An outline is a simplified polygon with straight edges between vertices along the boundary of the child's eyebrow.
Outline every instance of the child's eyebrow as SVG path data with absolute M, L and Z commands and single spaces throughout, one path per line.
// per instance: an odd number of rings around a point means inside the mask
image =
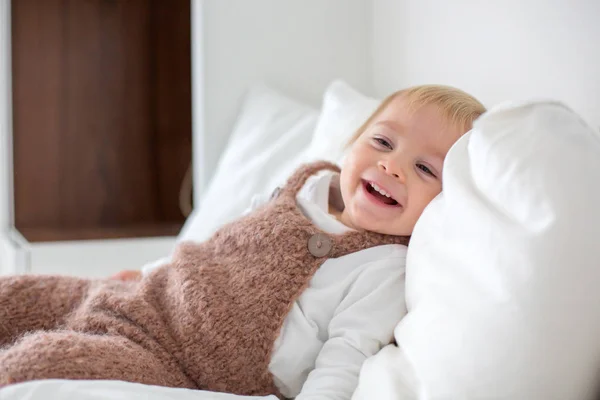
M 394 121 L 386 120 L 381 120 L 377 122 L 376 121 L 375 125 L 381 125 L 398 133 L 401 133 L 404 129 L 404 127 L 400 124 Z
M 427 149 L 428 156 L 431 157 L 431 161 L 438 163 L 438 161 L 441 166 L 443 164 L 445 159 L 446 153 L 438 148 L 432 146 L 431 148 Z
M 405 129 L 403 125 L 395 121 L 387 120 L 379 120 L 372 125 L 375 126 L 382 126 L 395 132 L 401 134 Z M 433 145 L 427 151 L 430 155 L 442 164 L 448 151 L 440 149 L 437 146 Z
M 437 158 L 441 161 L 443 161 L 445 158 L 447 153 L 443 150 L 441 150 L 437 148 L 433 148 L 432 151 L 432 155 L 436 158 Z

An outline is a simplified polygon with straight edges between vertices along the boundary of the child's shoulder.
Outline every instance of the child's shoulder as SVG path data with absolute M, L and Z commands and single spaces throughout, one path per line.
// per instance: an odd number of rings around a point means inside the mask
M 320 172 L 308 178 L 298 194 L 298 198 L 303 199 L 312 203 L 316 203 L 326 210 L 326 206 L 328 201 L 330 184 L 331 184 L 332 178 L 336 173 L 332 171 L 320 171 Z

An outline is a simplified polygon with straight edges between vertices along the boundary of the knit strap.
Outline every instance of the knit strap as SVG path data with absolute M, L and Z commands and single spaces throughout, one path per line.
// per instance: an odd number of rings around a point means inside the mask
M 295 222 L 300 226 L 305 226 L 308 232 L 312 234 L 321 232 L 330 238 L 332 247 L 329 257 L 337 258 L 347 254 L 379 245 L 392 244 L 398 244 L 407 245 L 410 240 L 410 236 L 398 236 L 366 231 L 352 231 L 339 234 L 331 234 L 325 233 L 316 228 L 312 222 L 306 218 L 296 206 L 296 197 L 298 192 L 304 185 L 307 179 L 316 173 L 323 170 L 329 170 L 340 173 L 340 169 L 337 165 L 326 161 L 318 161 L 301 166 L 289 179 L 287 183 L 280 193 L 286 193 L 285 201 L 293 210 L 294 214 L 301 217 Z
M 327 161 L 319 161 L 307 164 L 300 167 L 288 180 L 283 190 L 285 192 L 295 198 L 298 192 L 302 189 L 308 178 L 322 170 L 329 170 L 340 173 L 340 168 L 336 165 Z
M 399 236 L 367 231 L 352 231 L 337 235 L 330 235 L 333 242 L 332 250 L 328 256 L 335 258 L 372 247 L 381 245 L 394 244 L 398 244 L 408 246 L 410 240 L 410 236 Z

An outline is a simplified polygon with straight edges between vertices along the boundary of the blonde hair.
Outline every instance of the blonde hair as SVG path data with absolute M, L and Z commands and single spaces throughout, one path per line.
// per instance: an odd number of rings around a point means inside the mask
M 431 104 L 438 106 L 443 116 L 452 124 L 464 130 L 463 134 L 472 128 L 473 121 L 486 111 L 485 107 L 476 98 L 461 90 L 450 86 L 438 85 L 420 85 L 397 91 L 389 95 L 355 133 L 348 144 L 352 144 L 366 129 L 388 104 L 398 96 L 402 96 L 407 100 L 409 110 L 413 111 L 423 106 Z

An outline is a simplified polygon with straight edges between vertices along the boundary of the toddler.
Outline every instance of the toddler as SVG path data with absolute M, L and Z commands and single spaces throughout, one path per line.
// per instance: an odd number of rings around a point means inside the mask
M 318 162 L 300 167 L 270 199 L 253 202 L 253 210 L 238 220 L 221 228 L 207 242 L 181 244 L 169 263 L 146 272 L 140 280 L 134 279 L 138 273 L 124 270 L 120 280 L 93 280 L 54 276 L 17 276 L 0 278 L 0 385 L 39 379 L 113 379 L 157 385 L 252 395 L 274 394 L 281 398 L 350 398 L 356 386 L 361 363 L 391 341 L 394 327 L 406 312 L 404 301 L 404 267 L 406 248 L 415 223 L 428 203 L 442 190 L 442 170 L 445 155 L 456 140 L 471 128 L 472 122 L 486 110 L 477 100 L 456 88 L 428 85 L 403 90 L 390 95 L 355 134 L 341 170 L 329 163 Z

